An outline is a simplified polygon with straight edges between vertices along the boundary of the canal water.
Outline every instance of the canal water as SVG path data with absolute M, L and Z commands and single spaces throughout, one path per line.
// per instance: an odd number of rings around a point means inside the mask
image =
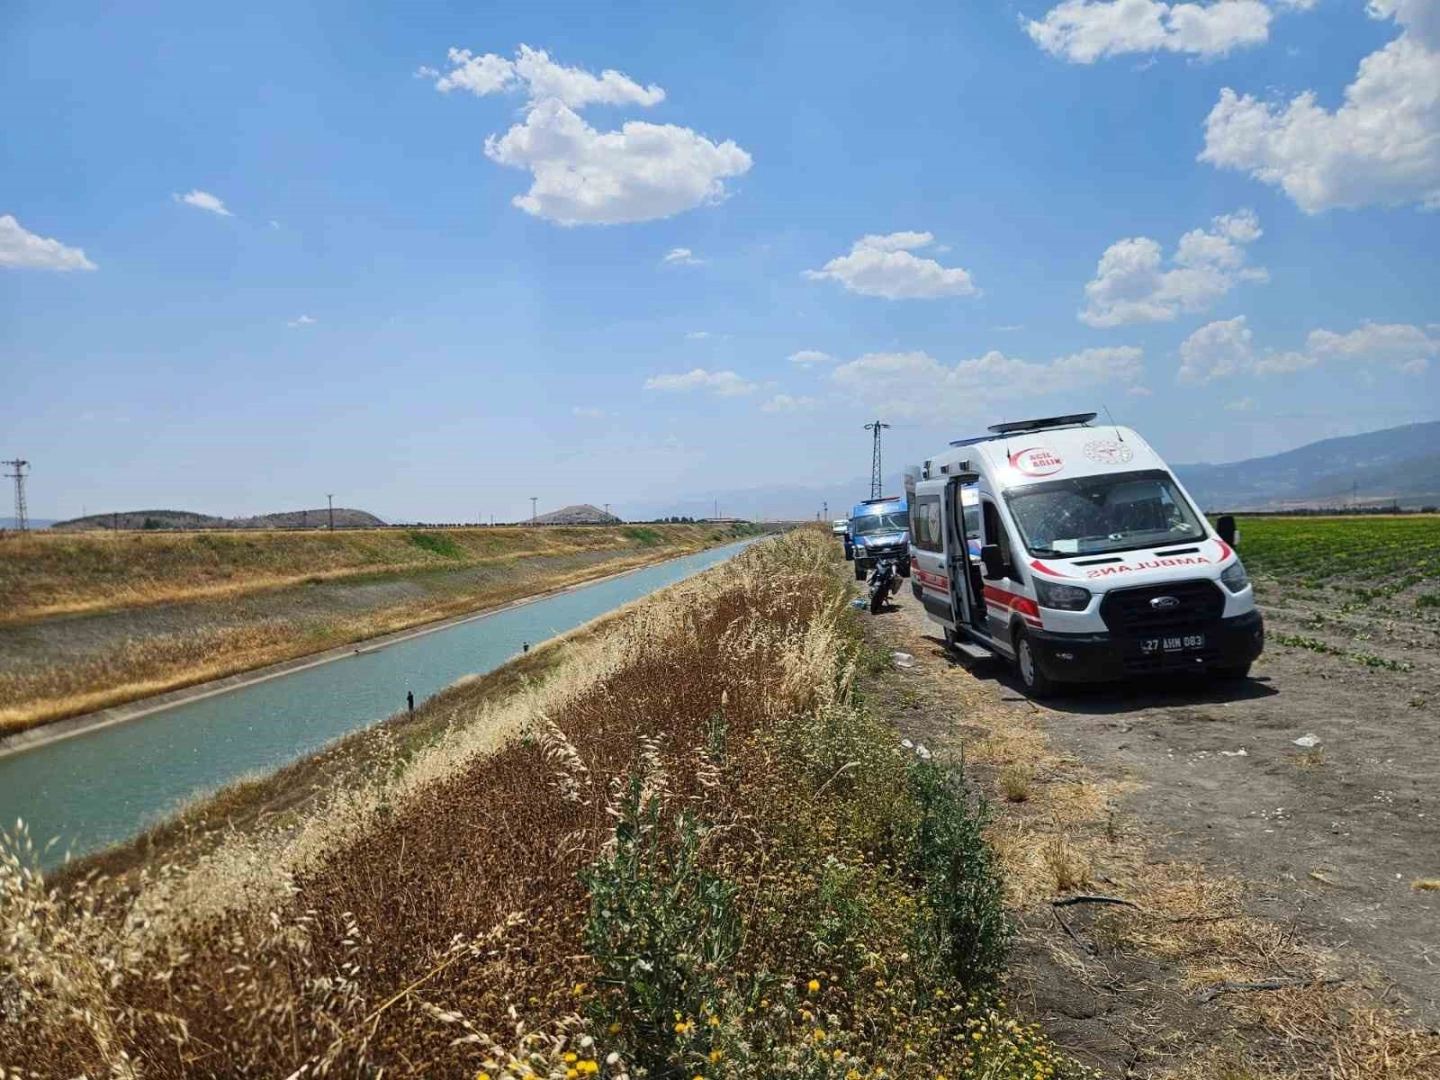
M 575 628 L 626 603 L 724 561 L 752 541 L 741 541 L 631 572 L 359 654 L 172 707 L 132 720 L 0 758 L 0 827 L 12 830 L 17 818 L 23 819 L 37 845 L 59 837 L 46 862 L 53 865 L 67 849 L 76 856 L 130 837 L 199 792 L 211 790 L 246 773 L 273 770 L 405 708 L 406 692 L 413 692 L 418 703 L 466 675 L 489 672 L 521 653 L 523 642 L 536 643 Z

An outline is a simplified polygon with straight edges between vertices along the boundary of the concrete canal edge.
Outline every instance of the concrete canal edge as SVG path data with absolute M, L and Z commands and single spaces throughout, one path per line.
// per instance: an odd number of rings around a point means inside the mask
M 380 650 L 392 645 L 520 608 L 549 598 L 634 574 L 727 546 L 723 544 L 633 567 L 520 598 L 505 604 L 447 618 L 235 674 L 42 725 L 0 737 L 0 759 L 83 734 L 141 718 L 160 711 L 351 657 Z

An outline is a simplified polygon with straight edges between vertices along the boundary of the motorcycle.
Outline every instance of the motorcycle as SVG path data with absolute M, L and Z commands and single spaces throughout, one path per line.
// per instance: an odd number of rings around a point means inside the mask
M 884 603 L 889 596 L 899 592 L 901 582 L 896 562 L 892 559 L 881 559 L 877 563 L 868 580 L 869 594 L 869 604 L 872 615 L 879 614 Z

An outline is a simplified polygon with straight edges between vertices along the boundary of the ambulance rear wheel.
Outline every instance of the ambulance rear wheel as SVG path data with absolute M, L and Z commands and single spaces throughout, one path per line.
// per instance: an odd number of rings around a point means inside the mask
M 1016 666 L 1027 695 L 1036 700 L 1043 699 L 1054 694 L 1056 690 L 1056 683 L 1045 675 L 1038 665 L 1029 637 L 1023 629 L 1016 632 L 1015 640 Z
M 1213 677 L 1223 681 L 1239 681 L 1248 678 L 1251 670 L 1251 663 L 1247 663 L 1230 666 L 1215 666 L 1210 669 L 1210 673 Z
M 867 575 L 865 568 L 861 562 L 856 561 L 854 567 L 854 576 L 856 581 L 864 581 Z

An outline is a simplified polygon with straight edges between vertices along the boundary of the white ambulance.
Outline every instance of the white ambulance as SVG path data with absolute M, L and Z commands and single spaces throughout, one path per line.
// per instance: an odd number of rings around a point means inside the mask
M 1107 681 L 1148 673 L 1203 671 L 1220 677 L 1243 678 L 1264 647 L 1264 627 L 1244 568 L 1235 550 L 1234 520 L 1225 516 L 1212 527 L 1156 452 L 1133 429 L 1093 425 L 1094 412 L 996 425 L 983 437 L 961 440 L 907 475 L 913 591 L 952 649 L 973 657 L 994 654 L 1015 662 L 1028 693 L 1040 698 L 1061 683 Z

